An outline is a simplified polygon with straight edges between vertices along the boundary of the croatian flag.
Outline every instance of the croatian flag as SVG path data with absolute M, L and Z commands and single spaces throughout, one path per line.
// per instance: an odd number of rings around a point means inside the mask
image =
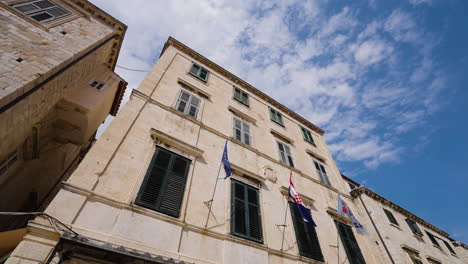
M 227 146 L 227 140 L 226 140 L 222 157 L 222 163 L 223 163 L 226 174 L 225 178 L 223 179 L 227 179 L 230 175 L 231 177 L 231 167 L 230 163 L 228 159 Z
M 338 194 L 338 213 L 343 216 L 346 217 L 350 218 L 352 221 L 352 223 L 358 232 L 359 233 L 364 235 L 368 233 L 366 231 L 364 228 L 356 218 L 344 200 L 342 200 L 340 194 Z
M 290 178 L 289 195 L 294 201 L 304 221 L 308 222 L 316 226 L 315 222 L 314 222 L 310 213 L 310 210 L 305 207 L 302 200 L 296 190 L 294 185 L 292 181 L 292 173 L 291 171 Z

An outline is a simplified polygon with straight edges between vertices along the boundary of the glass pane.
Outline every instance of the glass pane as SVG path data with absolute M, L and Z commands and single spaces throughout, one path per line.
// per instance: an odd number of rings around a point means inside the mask
M 239 98 L 241 98 L 241 94 L 239 89 L 238 88 L 234 88 L 234 98 L 238 100 L 242 100 Z
M 248 134 L 244 134 L 244 143 L 248 145 L 250 145 L 250 136 Z
M 196 107 L 198 107 L 198 106 L 200 102 L 201 101 L 197 98 L 192 96 L 191 101 L 191 105 L 192 105 Z
M 197 75 L 200 68 L 201 67 L 195 64 L 193 64 L 190 70 L 191 73 L 195 75 Z
M 278 146 L 280 151 L 283 152 L 284 152 L 283 144 L 282 144 L 278 142 Z
M 323 166 L 321 165 L 320 166 L 321 170 L 325 175 L 326 173 L 326 172 Z
M 241 130 L 239 129 L 235 129 L 235 138 L 240 141 L 242 140 L 241 137 Z
M 190 97 L 190 95 L 184 92 L 182 92 L 181 97 L 182 100 L 188 101 L 188 100 Z
M 248 104 L 248 94 L 243 92 L 242 95 L 242 102 L 245 102 L 243 103 Z
M 186 103 L 185 101 L 180 101 L 177 109 L 178 111 L 183 112 L 185 111 Z
M 291 156 L 288 155 L 288 164 L 293 167 L 294 167 L 294 164 Z
M 285 163 L 288 164 L 288 161 L 284 152 L 282 151 L 280 151 L 281 160 Z
M 196 118 L 197 114 L 197 108 L 193 106 L 190 106 L 190 109 L 188 115 L 193 116 L 191 117 Z
M 47 12 L 57 18 L 60 17 L 70 14 L 68 12 L 61 8 L 57 7 L 55 8 L 54 8 L 47 10 Z
M 25 13 L 33 11 L 39 10 L 39 8 L 31 4 L 26 4 L 28 5 L 14 6 L 14 7 L 21 12 Z
M 45 13 L 39 13 L 30 17 L 32 18 L 39 22 L 52 18 L 53 17 L 49 14 Z
M 237 119 L 234 119 L 234 123 L 235 127 L 239 129 L 240 131 L 241 127 L 241 121 Z
M 289 146 L 285 145 L 284 146 L 285 150 L 288 156 L 291 156 L 291 154 Z
M 46 0 L 42 1 L 36 2 L 33 4 L 35 5 L 42 9 L 56 6 L 50 2 Z
M 318 171 L 320 171 L 320 168 L 318 163 L 314 161 L 315 166 Z

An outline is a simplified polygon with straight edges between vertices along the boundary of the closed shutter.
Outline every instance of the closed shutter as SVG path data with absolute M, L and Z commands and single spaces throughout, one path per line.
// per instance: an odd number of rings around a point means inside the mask
M 365 264 L 365 262 L 362 254 L 351 227 L 345 224 L 335 221 L 341 240 L 350 263 L 351 264 Z
M 231 233 L 237 236 L 261 243 L 262 241 L 262 234 L 261 219 L 259 203 L 258 190 L 255 188 L 232 179 L 231 192 Z
M 413 233 L 418 235 L 423 236 L 423 234 L 416 223 L 412 220 L 408 218 L 406 219 L 405 220 Z
M 320 261 L 324 262 L 324 260 L 317 234 L 314 226 L 310 223 L 304 221 L 297 207 L 294 203 L 289 203 L 290 208 L 294 226 L 295 233 L 300 255 L 306 257 Z
M 390 222 L 396 225 L 399 225 L 397 221 L 391 212 L 385 209 L 383 209 L 386 215 Z
M 136 202 L 138 205 L 164 213 L 171 216 L 178 217 L 179 215 L 185 188 L 186 179 L 190 162 L 189 160 L 167 150 L 158 147 L 153 157 L 138 195 Z

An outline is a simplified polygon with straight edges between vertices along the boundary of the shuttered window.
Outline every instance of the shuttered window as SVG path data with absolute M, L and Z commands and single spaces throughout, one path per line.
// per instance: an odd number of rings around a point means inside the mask
M 232 180 L 231 187 L 231 234 L 250 240 L 261 243 L 263 242 L 262 237 L 262 233 L 261 218 L 259 200 L 258 189 L 235 180 Z
M 440 246 L 437 241 L 435 236 L 430 233 L 431 232 L 426 231 L 426 233 L 430 239 L 433 244 L 434 245 L 440 247 Z
M 398 222 L 397 221 L 391 212 L 385 209 L 383 209 L 388 219 L 391 223 L 399 226 Z
M 233 99 L 234 99 L 239 102 L 247 106 L 249 106 L 249 96 L 247 93 L 240 89 L 234 86 L 233 89 Z
M 284 123 L 283 122 L 281 113 L 274 109 L 270 107 L 269 106 L 269 111 L 271 120 L 276 123 L 284 127 Z
M 292 167 L 294 167 L 294 164 L 290 148 L 288 145 L 279 141 L 277 141 L 278 148 L 281 161 L 286 164 Z
M 208 70 L 195 63 L 193 63 L 189 72 L 190 74 L 199 79 L 207 83 L 209 72 Z
M 329 180 L 328 176 L 324 167 L 324 166 L 316 161 L 314 161 L 314 164 L 316 168 L 317 174 L 319 175 L 321 182 L 331 186 L 331 184 Z
M 24 2 L 17 4 L 12 5 L 15 9 L 32 18 L 38 22 L 44 23 L 48 22 L 64 17 L 69 16 L 71 13 L 50 1 L 46 0 L 39 0 L 37 1 L 30 1 Z
M 300 255 L 305 257 L 324 262 L 324 260 L 317 234 L 314 225 L 310 223 L 304 221 L 296 205 L 290 202 L 289 205 L 291 210 L 291 214 L 293 221 L 295 233 Z
M 335 221 L 338 231 L 339 234 L 350 264 L 365 264 L 365 262 L 363 256 L 355 238 L 354 234 L 350 226 L 347 225 L 337 221 Z
M 304 139 L 315 146 L 315 143 L 311 133 L 309 130 L 301 126 L 300 127 L 301 131 Z
M 179 111 L 196 119 L 197 119 L 198 114 L 201 102 L 201 100 L 197 97 L 187 92 L 182 90 L 175 108 Z
M 248 123 L 242 121 L 238 118 L 234 117 L 233 120 L 234 123 L 233 128 L 233 133 L 234 138 L 242 142 L 247 145 L 251 146 L 250 126 Z
M 450 245 L 449 243 L 444 240 L 442 240 L 446 246 L 452 254 L 456 255 L 456 253 Z
M 136 204 L 175 217 L 179 217 L 180 210 L 183 197 L 190 160 L 187 159 L 165 149 L 158 147 L 155 152 L 137 197 Z
M 411 255 L 410 257 L 413 263 L 416 264 L 423 264 L 423 262 L 417 257 Z
M 416 222 L 411 219 L 408 218 L 405 220 L 413 233 L 420 236 L 423 236 L 423 234 L 420 229 Z

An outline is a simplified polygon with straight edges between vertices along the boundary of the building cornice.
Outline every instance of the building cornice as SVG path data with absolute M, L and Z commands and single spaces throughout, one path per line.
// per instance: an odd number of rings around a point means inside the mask
M 428 228 L 449 239 L 449 234 L 433 225 L 421 218 L 417 216 L 405 209 L 371 190 L 363 186 L 361 186 L 349 192 L 353 198 L 358 198 L 362 193 L 377 201 L 384 205 L 388 206 L 399 213 Z
M 175 39 L 171 37 L 169 37 L 164 46 L 161 52 L 161 56 L 169 46 L 172 46 L 188 55 L 194 59 L 197 60 L 215 71 L 231 81 L 237 86 L 245 89 L 259 97 L 273 106 L 282 112 L 297 120 L 298 122 L 321 135 L 322 135 L 326 132 L 306 119 L 288 108 L 259 90 L 248 83 L 202 55 L 187 46 Z

